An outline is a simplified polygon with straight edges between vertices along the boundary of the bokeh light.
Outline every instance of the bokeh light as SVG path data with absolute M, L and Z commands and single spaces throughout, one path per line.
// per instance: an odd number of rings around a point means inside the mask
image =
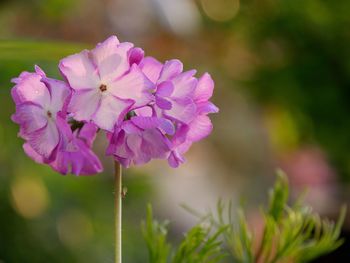
M 61 216 L 58 218 L 57 225 L 57 229 L 59 237 L 62 243 L 68 247 L 72 249 L 78 248 L 88 242 L 93 236 L 93 228 L 92 223 L 90 218 L 81 211 L 77 210 L 69 210 L 63 212 Z
M 201 3 L 203 10 L 207 16 L 213 20 L 220 22 L 223 22 L 228 21 L 234 18 L 237 14 L 239 10 L 240 6 L 240 1 L 238 0 L 214 0 L 216 1 L 210 0 L 201 0 Z
M 13 206 L 17 213 L 26 218 L 31 219 L 39 217 L 45 212 L 49 204 L 49 195 L 46 187 L 41 179 L 37 177 L 33 176 L 18 176 L 14 181 L 11 186 L 11 190 L 12 200 Z

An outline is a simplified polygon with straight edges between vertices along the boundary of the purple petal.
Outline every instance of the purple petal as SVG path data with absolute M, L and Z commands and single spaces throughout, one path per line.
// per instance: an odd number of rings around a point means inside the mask
M 163 65 L 158 61 L 152 57 L 145 57 L 141 62 L 139 66 L 142 71 L 147 77 L 151 82 L 155 83 L 158 81 Z
M 175 128 L 172 122 L 168 120 L 163 118 L 151 117 L 146 117 L 136 116 L 131 119 L 131 122 L 142 129 L 146 130 L 147 129 L 156 129 L 158 128 L 162 130 L 167 134 L 172 135 L 175 133 Z
M 88 146 L 91 147 L 94 140 L 96 136 L 97 130 L 98 132 L 98 128 L 95 124 L 91 123 L 86 123 L 84 125 L 79 132 L 79 138 L 83 139 Z
M 165 81 L 161 83 L 157 86 L 156 94 L 163 97 L 167 97 L 171 95 L 172 94 L 174 90 L 174 86 L 172 82 L 170 81 Z
M 197 113 L 201 115 L 211 113 L 215 113 L 219 112 L 219 108 L 212 103 L 208 101 L 203 101 L 205 102 L 198 103 L 197 106 Z
M 160 108 L 164 110 L 170 110 L 172 107 L 172 103 L 168 100 L 162 97 L 156 95 L 155 98 L 156 105 Z
M 172 168 L 176 168 L 181 164 L 185 162 L 185 159 L 179 154 L 175 151 L 172 151 L 168 158 L 168 162 L 169 164 Z
M 130 67 L 133 64 L 140 64 L 140 63 L 144 57 L 144 51 L 140 48 L 132 48 L 129 52 L 129 61 Z
M 142 139 L 141 147 L 138 152 L 147 157 L 146 160 L 153 158 L 159 159 L 162 158 L 166 158 L 167 155 L 170 150 L 168 139 L 163 135 L 162 135 L 160 131 L 155 129 L 148 129 L 143 132 Z
M 166 61 L 160 74 L 159 81 L 160 82 L 167 81 L 165 80 L 170 80 L 181 73 L 183 69 L 183 65 L 180 60 L 174 59 L 173 60 L 167 61 Z

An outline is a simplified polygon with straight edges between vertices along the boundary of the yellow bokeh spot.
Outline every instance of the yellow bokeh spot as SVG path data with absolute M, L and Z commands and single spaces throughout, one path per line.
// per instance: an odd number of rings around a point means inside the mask
M 201 3 L 203 10 L 207 16 L 213 20 L 220 22 L 223 22 L 228 21 L 232 19 L 236 16 L 238 12 L 240 7 L 240 3 L 239 0 L 201 0 Z
M 294 149 L 298 146 L 300 137 L 296 124 L 293 117 L 290 112 L 284 109 L 277 107 L 270 107 L 265 113 L 265 124 L 268 130 L 269 135 L 271 144 L 275 151 L 281 153 L 289 151 Z
M 76 210 L 70 210 L 65 212 L 58 220 L 57 225 L 57 229 L 59 237 L 62 243 L 68 247 L 73 249 L 78 247 L 82 245 L 91 239 L 93 235 L 93 227 L 91 221 L 85 214 L 80 211 Z
M 19 177 L 14 180 L 11 186 L 11 190 L 12 204 L 17 213 L 26 218 L 31 219 L 36 218 L 42 215 L 46 210 L 48 206 L 49 202 L 49 197 L 47 189 L 42 180 L 36 177 Z

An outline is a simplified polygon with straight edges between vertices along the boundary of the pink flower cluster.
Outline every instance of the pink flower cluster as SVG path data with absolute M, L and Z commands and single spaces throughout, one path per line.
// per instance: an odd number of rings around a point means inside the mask
M 106 132 L 109 143 L 106 154 L 112 156 L 125 167 L 144 164 L 153 159 L 167 159 L 170 166 L 175 167 L 184 162 L 183 154 L 188 150 L 192 143 L 202 139 L 211 133 L 212 127 L 208 114 L 218 112 L 218 108 L 209 101 L 213 92 L 214 84 L 209 74 L 206 73 L 198 79 L 194 76 L 197 71 L 193 70 L 183 72 L 183 64 L 177 60 L 167 61 L 163 64 L 151 57 L 144 57 L 144 51 L 127 42 L 120 43 L 116 36 L 112 36 L 91 50 L 86 50 L 62 59 L 59 64 L 59 69 L 65 81 L 48 78 L 37 65 L 34 73 L 22 72 L 18 78 L 12 79 L 15 84 L 12 90 L 12 96 L 17 109 L 11 119 L 20 125 L 19 136 L 25 140 L 23 147 L 28 156 L 37 162 L 47 164 L 62 174 L 72 173 L 78 175 L 94 174 L 102 171 L 101 162 L 92 150 L 92 145 L 98 131 L 102 130 Z

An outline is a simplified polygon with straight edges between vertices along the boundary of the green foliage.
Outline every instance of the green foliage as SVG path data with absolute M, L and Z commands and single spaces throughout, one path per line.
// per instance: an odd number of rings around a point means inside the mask
M 152 263 L 166 263 L 168 258 L 171 246 L 167 241 L 167 226 L 168 222 L 159 222 L 153 219 L 153 214 L 151 205 L 148 205 L 147 210 L 147 217 L 146 222 L 142 222 L 142 232 L 146 242 L 149 253 L 149 261 Z
M 226 226 L 224 226 L 214 229 L 214 226 L 208 221 L 209 224 L 199 224 L 195 226 L 186 233 L 184 238 L 176 250 L 167 241 L 167 228 L 168 222 L 159 222 L 153 219 L 152 209 L 149 204 L 147 211 L 147 221 L 142 223 L 142 231 L 147 244 L 147 246 L 149 253 L 149 263 L 164 263 L 168 262 L 175 263 L 212 263 L 221 262 L 225 255 L 221 250 L 221 242 L 218 237 L 225 231 Z
M 151 207 L 148 207 L 147 221 L 143 225 L 143 231 L 148 247 L 150 258 L 150 263 L 177 263 L 224 262 L 224 250 L 228 250 L 235 262 L 249 263 L 258 262 L 270 263 L 285 262 L 308 262 L 323 254 L 328 253 L 340 246 L 344 240 L 339 238 L 346 211 L 345 206 L 341 210 L 337 224 L 327 219 L 323 219 L 308 206 L 303 203 L 301 198 L 292 205 L 288 205 L 289 190 L 287 177 L 282 171 L 278 171 L 276 183 L 269 193 L 269 202 L 267 208 L 262 210 L 262 217 L 264 221 L 264 227 L 262 237 L 258 239 L 248 225 L 243 209 L 239 209 L 234 217 L 232 202 L 227 204 L 220 200 L 217 205 L 216 212 L 203 216 L 191 209 L 185 208 L 200 218 L 200 223 L 189 231 L 175 252 L 171 254 L 171 247 L 167 242 L 167 223 L 163 223 L 153 220 Z

